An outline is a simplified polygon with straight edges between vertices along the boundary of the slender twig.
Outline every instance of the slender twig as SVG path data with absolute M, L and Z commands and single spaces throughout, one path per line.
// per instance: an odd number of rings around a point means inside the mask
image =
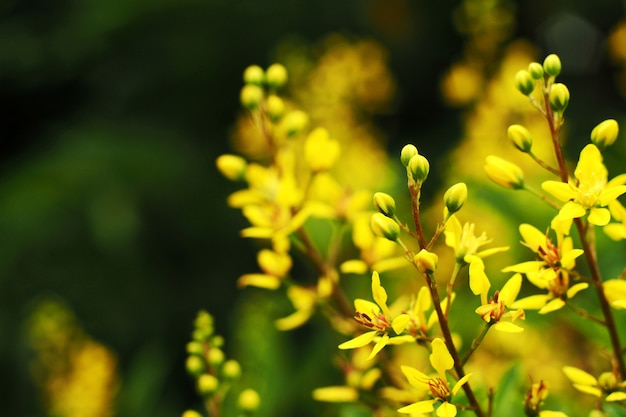
M 548 171 L 558 176 L 560 175 L 560 171 L 557 169 L 551 166 L 547 163 L 534 154 L 532 151 L 528 151 L 528 154 L 535 162 Z
M 606 322 L 602 319 L 594 316 L 589 313 L 585 310 L 577 306 L 570 302 L 567 302 L 566 305 L 579 315 L 585 319 L 589 319 L 599 324 L 606 326 Z
M 469 350 L 465 355 L 462 360 L 462 364 L 466 364 L 472 355 L 480 345 L 484 339 L 488 332 L 491 327 L 494 323 L 490 322 L 491 323 L 486 323 L 478 337 L 473 341 L 471 346 Z

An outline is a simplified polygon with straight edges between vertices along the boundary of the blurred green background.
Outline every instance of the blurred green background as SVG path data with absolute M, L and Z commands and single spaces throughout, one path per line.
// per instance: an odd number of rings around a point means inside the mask
M 485 8 L 497 3 L 513 13 L 514 19 L 501 45 L 522 37 L 536 45 L 540 57 L 556 51 L 565 66 L 562 78 L 572 93 L 567 135 L 574 141 L 586 142 L 590 128 L 606 117 L 625 119 L 624 99 L 615 84 L 621 67 L 607 56 L 606 36 L 624 17 L 624 1 L 527 1 L 519 2 L 400 0 L 297 1 L 277 0 L 118 0 L 3 0 L 0 4 L 0 162 L 0 415 L 45 416 L 29 370 L 30 352 L 24 324 L 37 300 L 55 296 L 71 308 L 87 333 L 117 354 L 121 385 L 115 409 L 118 416 L 173 416 L 200 403 L 184 368 L 185 350 L 196 311 L 204 307 L 216 316 L 218 331 L 226 336 L 226 350 L 233 354 L 252 350 L 238 339 L 242 325 L 267 331 L 267 369 L 256 370 L 267 378 L 274 378 L 276 391 L 267 410 L 274 415 L 315 415 L 325 408 L 311 404 L 308 390 L 295 396 L 288 387 L 311 387 L 331 381 L 316 364 L 337 346 L 315 338 L 316 322 L 296 333 L 277 335 L 271 327 L 271 311 L 254 305 L 267 302 L 263 292 L 236 289 L 237 276 L 257 269 L 254 248 L 237 234 L 245 224 L 240 214 L 226 206 L 225 197 L 235 189 L 214 167 L 215 157 L 230 150 L 228 141 L 239 109 L 238 98 L 242 71 L 248 64 L 271 65 L 278 45 L 289 39 L 312 45 L 334 32 L 356 39 L 371 38 L 386 46 L 398 89 L 392 111 L 375 119 L 388 139 L 392 153 L 411 140 L 433 160 L 443 156 L 461 136 L 462 108 L 448 107 L 440 97 L 439 80 L 451 64 L 462 57 L 467 35 L 459 31 L 454 18 L 463 3 Z M 624 143 L 606 161 L 612 173 L 624 168 Z

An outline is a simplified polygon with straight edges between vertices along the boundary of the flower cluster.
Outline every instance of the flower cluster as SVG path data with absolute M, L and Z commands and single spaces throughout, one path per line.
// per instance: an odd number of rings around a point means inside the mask
M 514 85 L 549 128 L 550 138 L 537 140 L 521 120 L 503 132 L 515 151 L 522 154 L 550 180 L 527 174 L 525 166 L 493 154 L 486 157 L 484 168 L 487 178 L 501 187 L 526 193 L 544 203 L 553 213 L 538 227 L 531 218 L 518 226 L 524 253 L 533 257 L 512 261 L 495 272 L 487 263 L 510 248 L 479 232 L 474 222 L 462 220 L 472 184 L 454 181 L 441 195 L 436 218 L 422 208 L 422 191 L 428 184 L 432 162 L 411 143 L 400 151 L 409 210 L 403 210 L 391 193 L 346 187 L 336 174 L 346 157 L 340 142 L 326 127 L 312 126 L 311 117 L 278 93 L 289 77 L 285 68 L 276 63 L 265 70 L 255 65 L 245 70 L 241 101 L 259 134 L 256 152 L 247 156 L 221 155 L 216 166 L 229 179 L 243 182 L 245 188 L 232 194 L 227 201 L 232 207 L 240 209 L 250 224 L 241 235 L 264 242 L 256 257 L 261 272 L 242 275 L 238 284 L 276 290 L 283 288 L 295 311 L 275 322 L 284 331 L 303 325 L 319 310 L 340 335 L 337 361 L 345 381 L 313 390 L 313 399 L 326 402 L 363 402 L 377 415 L 403 414 L 454 417 L 460 412 L 483 417 L 509 414 L 512 405 L 504 403 L 514 389 L 509 380 L 499 385 L 472 368 L 493 328 L 517 344 L 532 327 L 521 321 L 538 317 L 554 317 L 567 307 L 582 320 L 601 327 L 608 334 L 611 371 L 600 372 L 597 378 L 573 366 L 561 368 L 577 389 L 597 398 L 594 412 L 602 413 L 606 403 L 626 403 L 626 366 L 614 310 L 626 309 L 626 274 L 607 280 L 601 276 L 595 228 L 602 228 L 614 240 L 626 239 L 626 210 L 618 198 L 626 193 L 626 173 L 610 179 L 602 154 L 618 139 L 618 123 L 612 118 L 596 125 L 572 172 L 565 158 L 561 131 L 570 99 L 569 87 L 557 81 L 562 61 L 553 53 L 541 63 L 533 62 L 514 76 Z M 189 371 L 207 380 L 212 375 L 214 384 L 204 383 L 201 393 L 215 399 L 218 371 L 208 354 L 219 345 L 212 336 L 190 350 Z M 529 417 L 567 417 L 566 412 L 547 410 L 548 382 L 531 382 L 526 395 L 515 407 Z M 316 278 L 311 280 L 292 272 L 296 257 L 312 265 Z M 542 145 L 552 153 L 551 162 L 537 150 Z M 369 277 L 366 297 L 361 296 L 363 277 Z M 322 223 L 331 225 L 327 233 L 316 227 Z M 353 279 L 349 287 L 346 283 L 349 274 Z
M 214 332 L 214 325 L 213 318 L 207 311 L 200 311 L 196 317 L 192 334 L 192 339 L 187 345 L 187 352 L 186 367 L 188 372 L 195 380 L 197 391 L 203 399 L 209 416 L 221 416 L 224 401 L 232 386 L 241 377 L 241 366 L 235 359 L 227 359 L 222 349 L 224 341 L 222 337 Z M 254 389 L 244 389 L 239 392 L 237 404 L 240 411 L 246 415 L 250 415 L 257 410 L 260 404 L 259 394 Z M 188 410 L 183 413 L 183 417 L 201 417 L 201 414 L 194 410 Z

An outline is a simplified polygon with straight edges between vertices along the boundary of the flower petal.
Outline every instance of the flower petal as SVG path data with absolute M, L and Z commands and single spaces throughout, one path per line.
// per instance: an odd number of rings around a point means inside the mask
M 446 402 L 442 403 L 437 409 L 436 413 L 438 417 L 455 417 L 457 413 L 457 411 L 456 407 L 452 404 L 451 404 L 446 401 Z
M 400 334 L 405 330 L 407 326 L 410 321 L 410 316 L 407 314 L 401 314 L 396 317 L 392 320 L 391 327 L 392 327 L 396 334 Z
M 404 365 L 401 365 L 401 370 L 407 379 L 410 384 L 414 387 L 420 389 L 429 388 L 428 382 L 430 378 L 425 374 L 418 370 L 412 367 Z
M 356 388 L 348 386 L 330 386 L 326 387 L 322 387 L 314 389 L 312 395 L 314 399 L 318 401 L 329 402 L 355 402 L 358 398 L 358 391 Z
M 432 352 L 430 356 L 429 355 L 430 362 L 433 367 L 438 373 L 440 377 L 445 378 L 445 372 L 448 370 L 453 368 L 454 364 L 454 360 L 450 354 L 446 345 L 442 339 L 437 338 L 432 341 Z
M 546 247 L 546 235 L 533 226 L 529 224 L 524 223 L 519 226 L 519 231 L 523 238 L 525 243 L 536 253 L 539 247 Z
M 524 331 L 525 330 L 521 327 L 511 322 L 505 321 L 499 321 L 494 325 L 494 329 L 502 332 L 509 333 L 519 333 Z
M 552 195 L 559 200 L 564 202 L 575 198 L 575 193 L 570 184 L 558 181 L 548 180 L 550 181 L 545 181 L 541 184 L 541 188 L 545 191 Z
M 569 380 L 576 384 L 583 385 L 592 386 L 596 386 L 598 383 L 596 378 L 590 374 L 578 368 L 571 366 L 565 366 L 561 369 L 565 374 Z
M 608 397 L 605 398 L 606 401 L 611 402 L 618 401 L 622 401 L 626 400 L 626 392 L 616 391 L 606 396 Z
M 560 309 L 565 305 L 565 301 L 564 301 L 560 298 L 555 298 L 547 303 L 547 304 L 538 311 L 539 314 L 546 314 Z
M 470 373 L 457 381 L 454 386 L 452 390 L 452 395 L 454 396 L 464 384 L 468 381 L 472 374 Z
M 376 343 L 372 351 L 368 357 L 368 359 L 372 359 L 387 345 L 389 340 L 389 336 L 385 333 Z
M 377 271 L 374 271 L 372 275 L 372 291 L 373 297 L 376 302 L 382 310 L 385 316 L 390 316 L 390 313 L 386 303 L 387 303 L 387 294 L 384 288 L 381 284 L 379 275 Z
M 560 211 L 558 215 L 561 218 L 566 219 L 570 219 L 579 218 L 585 215 L 586 211 L 584 207 L 580 204 L 572 201 L 568 201 L 568 202 L 564 204 Z
M 567 297 L 571 299 L 572 298 L 579 292 L 589 287 L 589 283 L 579 283 L 570 287 L 567 291 Z
M 418 414 L 416 415 L 428 413 L 434 411 L 434 404 L 436 400 L 432 399 L 434 400 L 429 400 L 417 402 L 401 408 L 397 410 L 397 412 L 407 414 Z
M 517 273 L 512 276 L 505 284 L 502 288 L 500 292 L 500 298 L 506 307 L 511 305 L 515 300 L 521 288 L 522 282 L 522 278 L 521 274 Z
M 514 302 L 510 307 L 516 309 L 534 310 L 538 310 L 545 306 L 547 302 L 551 299 L 551 296 L 547 294 L 537 294 L 539 295 L 534 295 L 523 298 Z
M 370 331 L 354 338 L 339 345 L 338 348 L 343 350 L 348 349 L 352 349 L 364 346 L 370 343 L 377 335 L 377 331 Z
M 599 226 L 604 226 L 608 224 L 611 218 L 609 209 L 603 208 L 594 208 L 596 207 L 590 209 L 590 213 L 589 214 L 588 219 L 590 223 Z

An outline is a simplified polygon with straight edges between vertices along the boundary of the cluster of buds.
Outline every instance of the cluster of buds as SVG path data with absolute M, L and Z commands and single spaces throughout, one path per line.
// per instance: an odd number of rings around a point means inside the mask
M 222 349 L 224 342 L 223 337 L 215 333 L 213 317 L 207 311 L 200 311 L 196 317 L 192 334 L 192 339 L 186 346 L 187 351 L 186 368 L 188 372 L 195 380 L 197 391 L 204 400 L 209 415 L 220 415 L 223 401 L 233 385 L 241 376 L 241 366 L 235 359 L 227 359 Z M 238 394 L 238 408 L 243 416 L 250 415 L 259 408 L 260 398 L 257 392 L 251 389 L 245 389 Z M 202 417 L 198 411 L 188 410 L 183 413 L 183 417 Z

